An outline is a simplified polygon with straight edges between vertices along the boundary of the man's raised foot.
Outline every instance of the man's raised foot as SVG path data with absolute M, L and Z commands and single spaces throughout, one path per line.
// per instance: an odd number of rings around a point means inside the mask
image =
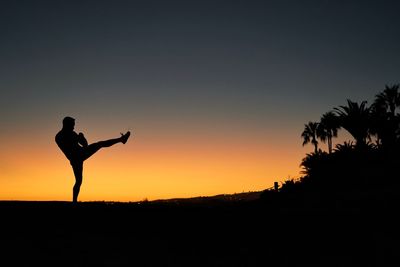
M 131 133 L 130 132 L 129 130 L 128 132 L 127 132 L 124 134 L 121 133 L 121 137 L 119 138 L 121 138 L 121 142 L 124 144 L 126 143 L 129 138 Z

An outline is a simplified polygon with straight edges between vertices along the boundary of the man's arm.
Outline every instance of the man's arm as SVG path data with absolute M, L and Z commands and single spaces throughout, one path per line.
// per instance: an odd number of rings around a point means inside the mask
M 83 134 L 84 133 L 79 133 L 78 138 L 78 143 L 82 145 L 83 147 L 87 147 L 88 145 L 88 143 L 86 139 Z

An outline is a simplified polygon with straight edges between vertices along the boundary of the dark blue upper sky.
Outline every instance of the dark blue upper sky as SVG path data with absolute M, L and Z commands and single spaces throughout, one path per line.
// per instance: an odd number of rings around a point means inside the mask
M 229 123 L 241 123 L 256 127 L 260 125 L 279 126 L 301 132 L 301 125 L 309 120 L 317 120 L 324 111 L 345 103 L 346 98 L 357 100 L 369 100 L 387 84 L 399 83 L 400 1 L 291 1 L 287 0 L 271 1 L 82 1 L 2 1 L 0 8 L 0 85 L 1 89 L 0 110 L 4 120 L 2 128 L 12 129 L 28 123 L 46 125 L 66 114 L 91 118 L 102 117 L 141 121 L 157 120 L 180 121 L 207 126 L 209 120 L 215 119 Z

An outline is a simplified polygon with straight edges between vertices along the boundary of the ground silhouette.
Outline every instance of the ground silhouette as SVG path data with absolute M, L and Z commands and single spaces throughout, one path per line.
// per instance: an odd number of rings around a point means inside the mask
M 253 200 L 248 202 L 238 202 L 213 205 L 206 201 L 204 205 L 197 204 L 157 203 L 109 203 L 105 202 L 89 203 L 82 202 L 77 206 L 67 202 L 0 202 L 2 238 L 0 248 L 3 266 L 213 266 L 398 266 L 398 256 L 399 242 L 397 211 L 385 212 L 345 212 L 286 208 L 283 204 L 279 209 L 262 201 Z

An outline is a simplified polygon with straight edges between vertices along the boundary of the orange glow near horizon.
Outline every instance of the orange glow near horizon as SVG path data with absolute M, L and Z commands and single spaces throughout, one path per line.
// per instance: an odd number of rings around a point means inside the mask
M 245 192 L 262 190 L 272 186 L 274 181 L 282 181 L 290 177 L 297 177 L 300 169 L 298 164 L 305 151 L 293 149 L 294 143 L 267 142 L 253 136 L 204 136 L 201 140 L 199 136 L 175 137 L 169 136 L 165 141 L 151 134 L 135 136 L 135 132 L 133 137 L 126 145 L 118 144 L 110 148 L 103 149 L 85 162 L 83 186 L 79 197 L 80 201 L 133 201 L 204 196 Z M 0 156 L 2 165 L 0 200 L 70 200 L 74 181 L 73 173 L 69 163 L 54 142 L 54 136 L 35 134 L 36 143 L 30 144 L 27 137 L 14 137 Z

